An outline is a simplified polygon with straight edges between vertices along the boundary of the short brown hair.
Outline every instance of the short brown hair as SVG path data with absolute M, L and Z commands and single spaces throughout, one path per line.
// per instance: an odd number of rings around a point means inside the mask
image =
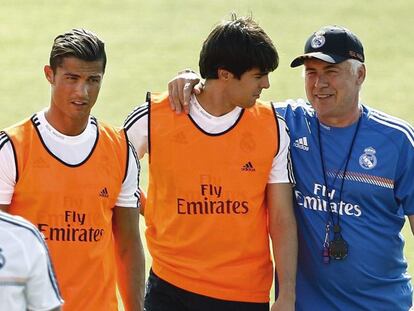
M 102 60 L 103 64 L 103 72 L 105 71 L 106 63 L 106 56 L 104 42 L 97 37 L 94 33 L 84 29 L 71 29 L 73 30 L 57 36 L 54 41 L 50 55 L 49 64 L 53 71 L 56 72 L 56 68 L 62 64 L 64 58 L 69 57 L 74 57 L 86 61 L 93 61 Z

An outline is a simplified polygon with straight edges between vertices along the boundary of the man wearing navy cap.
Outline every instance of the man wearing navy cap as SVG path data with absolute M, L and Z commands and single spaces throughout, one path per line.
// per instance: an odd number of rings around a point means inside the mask
M 327 26 L 312 34 L 306 43 L 304 53 L 293 60 L 290 67 L 304 66 L 305 86 L 308 102 L 301 100 L 273 104 L 279 115 L 284 118 L 291 137 L 291 154 L 296 182 L 294 190 L 299 234 L 299 251 L 296 293 L 296 310 L 408 310 L 412 305 L 412 289 L 403 252 L 404 241 L 400 233 L 407 215 L 414 232 L 414 128 L 407 122 L 364 105 L 358 96 L 366 75 L 364 51 L 361 42 L 351 31 L 339 26 Z M 196 82 L 186 74 L 187 79 L 172 80 L 169 88 L 179 92 L 183 103 L 183 84 Z
M 306 42 L 304 53 L 292 61 L 291 67 L 304 65 L 305 89 L 309 103 L 303 102 L 276 104 L 278 113 L 284 117 L 291 134 L 291 152 L 296 182 L 294 191 L 296 200 L 296 213 L 299 231 L 299 250 L 297 288 L 297 310 L 313 310 L 315 305 L 320 310 L 409 310 L 412 304 L 412 289 L 403 252 L 404 242 L 400 233 L 405 221 L 404 215 L 408 216 L 412 229 L 414 224 L 414 184 L 411 179 L 414 174 L 414 129 L 406 122 L 366 106 L 361 102 L 359 94 L 366 75 L 363 46 L 355 34 L 344 28 L 335 26 L 327 26 L 314 33 Z

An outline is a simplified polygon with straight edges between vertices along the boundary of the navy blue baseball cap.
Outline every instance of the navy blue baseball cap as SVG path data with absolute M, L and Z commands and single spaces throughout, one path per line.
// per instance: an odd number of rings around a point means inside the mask
M 362 62 L 365 60 L 363 46 L 359 39 L 348 29 L 338 26 L 325 26 L 311 35 L 305 44 L 304 53 L 293 60 L 290 66 L 295 67 L 303 65 L 306 58 L 316 58 L 329 63 L 339 63 L 349 59 L 355 59 Z

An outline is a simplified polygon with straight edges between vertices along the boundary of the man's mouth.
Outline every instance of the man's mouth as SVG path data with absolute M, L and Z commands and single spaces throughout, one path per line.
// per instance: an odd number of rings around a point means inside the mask
M 71 103 L 78 106 L 87 105 L 87 102 L 85 101 L 71 101 Z

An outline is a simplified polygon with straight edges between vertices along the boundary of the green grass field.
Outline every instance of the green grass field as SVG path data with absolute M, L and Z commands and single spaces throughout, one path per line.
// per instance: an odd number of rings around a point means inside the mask
M 279 99 L 304 97 L 301 69 L 290 69 L 289 65 L 292 58 L 302 52 L 305 39 L 322 25 L 335 24 L 346 26 L 359 35 L 365 47 L 367 77 L 362 93 L 362 99 L 366 104 L 403 118 L 414 124 L 414 116 L 408 96 L 414 85 L 411 75 L 414 70 L 414 43 L 413 20 L 414 2 L 405 0 L 329 1 L 233 0 L 212 0 L 208 1 L 190 0 L 175 1 L 161 0 L 144 1 L 122 0 L 74 0 L 70 1 L 54 0 L 2 0 L 0 12 L 0 44 L 2 48 L 0 54 L 0 128 L 4 127 L 32 114 L 49 104 L 49 86 L 43 74 L 43 66 L 47 63 L 52 41 L 57 34 L 74 27 L 88 28 L 99 34 L 106 43 L 108 63 L 102 90 L 93 115 L 119 126 L 134 106 L 144 103 L 146 90 L 159 91 L 164 90 L 168 81 L 177 71 L 186 67 L 197 69 L 198 55 L 202 42 L 214 25 L 234 11 L 240 15 L 251 14 L 267 32 L 274 41 L 280 53 L 280 66 L 271 76 L 271 88 L 263 93 L 263 99 Z M 406 225 L 404 232 L 407 239 L 406 252 L 409 262 L 414 263 L 414 245 L 411 233 Z M 142 177 L 144 188 L 146 185 L 146 169 Z M 414 274 L 411 265 L 409 271 Z

